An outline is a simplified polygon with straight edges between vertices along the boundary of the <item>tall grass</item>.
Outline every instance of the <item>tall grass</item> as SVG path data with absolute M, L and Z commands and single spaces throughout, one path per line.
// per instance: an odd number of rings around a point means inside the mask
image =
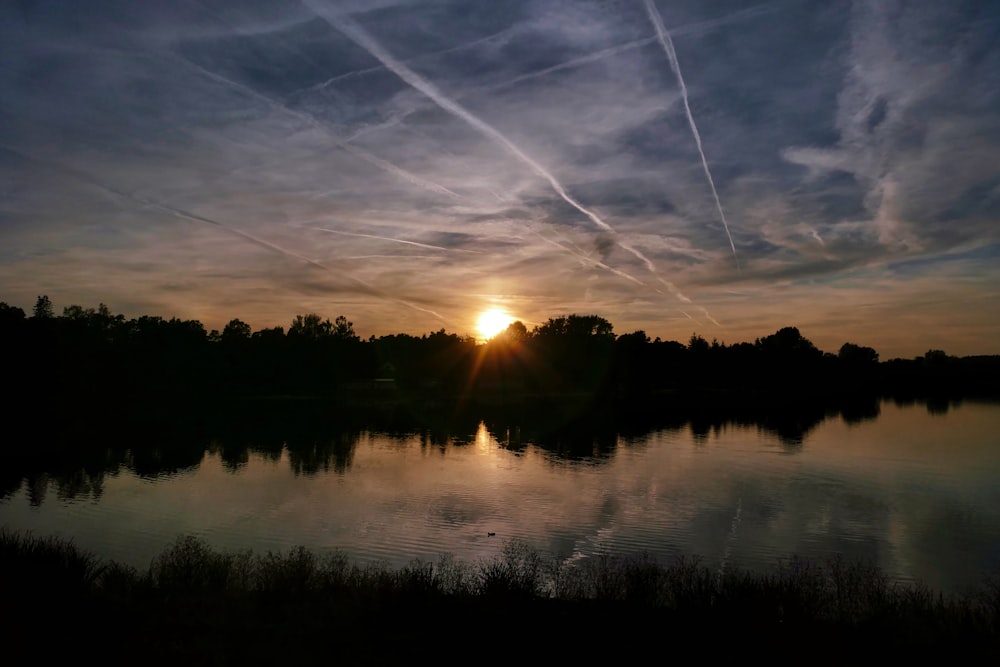
M 948 597 L 918 584 L 904 585 L 890 581 L 884 572 L 870 564 L 833 559 L 822 563 L 793 558 L 781 562 L 768 573 L 728 568 L 722 576 L 690 556 L 664 564 L 645 554 L 626 557 L 597 556 L 567 566 L 546 558 L 522 542 L 507 542 L 497 557 L 468 564 L 445 555 L 437 563 L 417 560 L 395 570 L 382 563 L 364 565 L 352 562 L 342 552 L 320 555 L 301 547 L 258 555 L 248 551 L 220 551 L 193 537 L 181 537 L 154 559 L 146 573 L 112 561 L 103 561 L 68 541 L 0 529 L 0 584 L 6 597 L 47 595 L 82 596 L 126 606 L 151 599 L 186 610 L 189 602 L 231 607 L 261 603 L 284 605 L 353 604 L 375 605 L 395 601 L 421 602 L 459 600 L 544 604 L 546 600 L 611 605 L 636 611 L 667 611 L 688 618 L 736 619 L 757 624 L 820 624 L 825 627 L 894 629 L 906 637 L 949 636 L 970 632 L 994 642 L 1000 639 L 1000 576 L 989 577 L 979 591 Z
M 78 593 L 88 590 L 100 581 L 107 567 L 94 555 L 78 548 L 70 541 L 54 537 L 38 537 L 31 533 L 20 533 L 1 528 L 0 533 L 0 585 L 5 590 L 12 590 L 24 586 L 30 586 L 37 592 L 56 590 L 68 593 Z

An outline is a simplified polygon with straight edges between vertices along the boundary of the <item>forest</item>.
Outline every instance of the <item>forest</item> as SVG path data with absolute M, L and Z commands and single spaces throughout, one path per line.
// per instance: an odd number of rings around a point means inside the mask
M 791 325 L 751 342 L 725 344 L 693 334 L 686 343 L 651 338 L 642 330 L 617 335 L 611 322 L 597 315 L 560 315 L 530 330 L 518 320 L 488 342 L 440 330 L 420 336 L 397 334 L 361 339 L 347 317 L 326 318 L 314 313 L 294 316 L 289 326 L 256 330 L 234 318 L 220 331 L 207 331 L 200 321 L 145 315 L 131 320 L 101 304 L 96 309 L 70 305 L 57 316 L 48 296 L 39 296 L 32 313 L 0 302 L 0 341 L 5 352 L 8 384 L 15 388 L 21 404 L 87 405 L 94 401 L 182 400 L 199 401 L 249 397 L 336 398 L 348 404 L 376 404 L 402 401 L 512 403 L 532 398 L 574 397 L 591 405 L 661 407 L 709 398 L 716 400 L 786 401 L 807 396 L 905 395 L 919 397 L 993 396 L 1000 393 L 1000 356 L 955 357 L 934 349 L 917 358 L 882 360 L 873 348 L 846 341 L 836 352 L 822 351 Z

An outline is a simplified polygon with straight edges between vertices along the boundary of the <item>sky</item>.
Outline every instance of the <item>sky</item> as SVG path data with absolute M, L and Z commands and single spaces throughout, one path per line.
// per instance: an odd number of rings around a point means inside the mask
M 793 326 L 822 349 L 835 352 L 844 341 L 874 347 L 885 358 L 918 356 L 933 348 L 959 355 L 1000 354 L 1000 3 L 926 0 L 732 2 L 719 0 L 182 0 L 170 2 L 25 0 L 0 2 L 0 301 L 29 310 L 46 293 L 57 308 L 106 304 L 116 313 L 199 319 L 210 330 L 238 317 L 256 329 L 288 325 L 296 314 L 345 315 L 361 336 L 438 331 L 473 334 L 480 312 L 499 307 L 530 327 L 567 313 L 596 314 L 611 320 L 617 334 L 643 329 L 649 336 L 686 342 L 693 333 L 731 345 Z

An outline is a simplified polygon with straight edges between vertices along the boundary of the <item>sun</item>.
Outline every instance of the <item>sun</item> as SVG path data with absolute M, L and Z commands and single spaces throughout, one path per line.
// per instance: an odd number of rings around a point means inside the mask
M 477 329 L 482 338 L 489 339 L 503 331 L 514 321 L 512 317 L 504 311 L 500 309 L 493 308 L 481 313 L 477 321 Z

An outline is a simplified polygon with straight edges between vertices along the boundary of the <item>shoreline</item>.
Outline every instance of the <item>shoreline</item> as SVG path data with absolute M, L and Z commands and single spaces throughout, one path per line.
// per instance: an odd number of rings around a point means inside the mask
M 703 647 L 745 658 L 748 642 L 771 658 L 794 657 L 828 665 L 856 659 L 855 651 L 887 651 L 886 655 L 1000 656 L 1000 573 L 993 574 L 978 591 L 946 596 L 920 585 L 892 584 L 876 566 L 835 559 L 821 564 L 792 558 L 764 575 L 733 568 L 720 573 L 689 557 L 663 564 L 646 555 L 591 559 L 579 565 L 557 567 L 523 543 L 508 542 L 495 558 L 471 563 L 443 557 L 436 563 L 415 560 L 402 568 L 354 563 L 343 553 L 320 556 L 301 546 L 279 554 L 219 551 L 192 537 L 182 537 L 153 560 L 146 572 L 99 557 L 64 540 L 5 530 L 0 531 L 0 555 L 5 608 L 16 611 L 12 626 L 25 632 L 39 622 L 61 633 L 85 637 L 103 628 L 137 649 L 157 648 L 152 662 L 164 664 L 195 658 L 199 664 L 263 663 L 265 658 L 295 663 L 336 656 L 352 664 L 384 664 L 422 653 L 447 662 L 469 658 L 464 649 L 482 651 L 499 644 L 504 653 L 539 650 L 592 662 L 595 650 L 611 659 L 639 650 L 669 651 Z

